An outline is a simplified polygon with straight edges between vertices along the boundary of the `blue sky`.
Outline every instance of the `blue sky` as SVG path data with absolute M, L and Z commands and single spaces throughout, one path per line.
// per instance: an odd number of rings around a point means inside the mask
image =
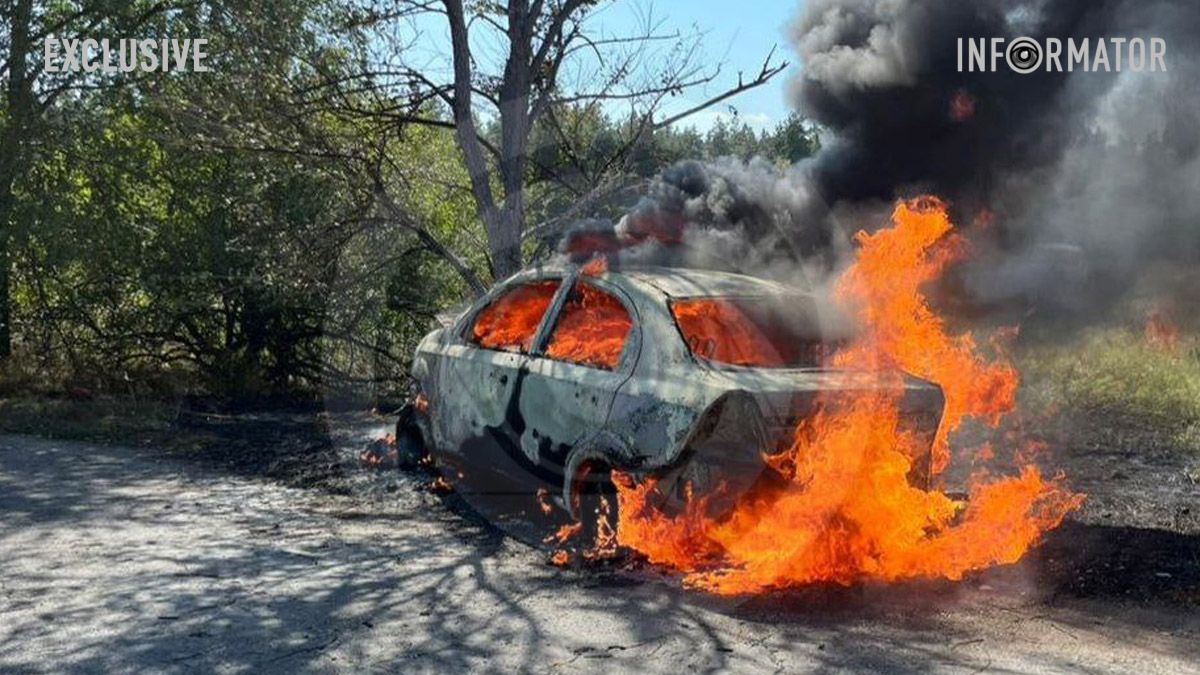
M 605 8 L 594 24 L 614 33 L 635 30 L 639 23 L 639 14 L 651 9 L 655 19 L 662 21 L 665 32 L 699 30 L 705 32 L 705 58 L 712 63 L 726 62 L 721 75 L 709 88 L 709 95 L 715 94 L 736 82 L 737 70 L 745 71 L 749 78 L 756 74 L 772 45 L 778 45 L 775 57 L 792 63 L 788 71 L 777 76 L 768 83 L 688 119 L 684 124 L 706 129 L 719 117 L 728 117 L 730 104 L 736 108 L 741 119 L 757 129 L 771 128 L 792 110 L 787 100 L 787 80 L 796 68 L 796 55 L 787 39 L 788 27 L 803 7 L 801 0 L 661 0 L 642 2 L 638 0 L 619 0 Z M 703 100 L 705 92 L 698 90 L 672 104 L 672 109 L 682 110 Z

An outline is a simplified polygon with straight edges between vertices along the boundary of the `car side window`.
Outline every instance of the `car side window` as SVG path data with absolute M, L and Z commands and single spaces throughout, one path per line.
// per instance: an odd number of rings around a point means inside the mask
M 572 291 L 562 310 L 551 336 L 547 352 L 547 357 L 576 364 L 610 370 L 616 369 L 633 323 L 632 319 L 625 307 L 616 297 L 587 282 L 579 282 Z
M 560 285 L 560 280 L 544 280 L 523 284 L 506 291 L 479 312 L 470 331 L 469 339 L 482 348 L 523 353 L 529 353 L 539 325 L 544 315 Z

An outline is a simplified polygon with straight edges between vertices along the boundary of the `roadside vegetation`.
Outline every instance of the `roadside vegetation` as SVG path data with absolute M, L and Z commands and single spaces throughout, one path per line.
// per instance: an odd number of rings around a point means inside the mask
M 184 457 L 239 475 L 267 479 L 298 487 L 314 487 L 333 492 L 344 492 L 344 459 L 338 455 L 331 440 L 330 427 L 340 423 L 328 414 L 311 409 L 252 413 L 230 413 L 199 409 L 182 401 L 136 399 L 126 395 L 100 395 L 86 400 L 57 395 L 23 396 L 0 399 L 0 433 L 33 434 L 52 439 L 152 448 L 155 452 Z M 383 419 L 364 413 L 353 415 L 357 423 L 381 423 Z
M 1141 327 L 1124 325 L 1083 329 L 1069 339 L 1036 343 L 1016 353 L 1025 385 L 1026 408 L 1048 421 L 1055 421 L 1077 441 L 1087 444 L 1122 447 L 1133 446 L 1192 452 L 1200 456 L 1200 340 L 1183 335 L 1170 344 L 1157 341 Z

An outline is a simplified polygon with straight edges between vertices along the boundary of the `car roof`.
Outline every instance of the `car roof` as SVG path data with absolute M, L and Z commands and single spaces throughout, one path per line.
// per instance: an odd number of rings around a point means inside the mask
M 645 290 L 675 298 L 724 296 L 758 297 L 763 296 L 809 294 L 807 290 L 765 279 L 726 271 L 650 266 L 628 267 L 614 267 L 605 274 L 612 282 L 624 278 L 625 283 L 641 287 Z M 556 264 L 541 264 L 527 269 L 511 278 L 510 281 L 522 281 L 547 277 L 567 275 L 575 268 Z
M 804 290 L 761 278 L 723 271 L 676 268 L 656 268 L 625 269 L 618 271 L 634 282 L 645 284 L 672 298 L 723 296 L 735 296 L 752 297 L 804 293 Z

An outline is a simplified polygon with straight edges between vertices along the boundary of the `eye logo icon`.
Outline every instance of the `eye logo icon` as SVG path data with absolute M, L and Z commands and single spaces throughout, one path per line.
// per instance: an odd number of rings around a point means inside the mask
M 1042 63 L 1043 57 L 1042 47 L 1039 43 L 1028 37 L 1020 37 L 1010 42 L 1005 53 L 1006 60 L 1013 71 L 1022 74 L 1028 74 L 1039 68 Z

